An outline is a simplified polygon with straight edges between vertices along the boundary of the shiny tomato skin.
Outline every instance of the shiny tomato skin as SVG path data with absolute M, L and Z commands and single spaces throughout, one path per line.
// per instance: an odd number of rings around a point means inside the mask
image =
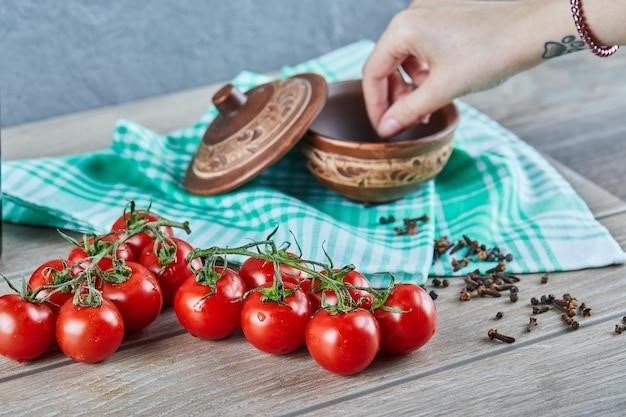
M 245 260 L 239 269 L 239 274 L 246 284 L 248 289 L 252 289 L 264 286 L 264 285 L 273 283 L 275 271 L 273 263 L 257 258 L 252 257 Z M 306 274 L 286 264 L 279 264 L 280 270 L 283 281 L 297 283 L 302 279 L 306 277 Z M 297 258 L 294 254 L 293 258 Z
M 145 232 L 141 232 L 128 239 L 125 243 L 133 253 L 136 259 L 139 259 L 145 247 L 154 244 L 154 237 Z M 115 220 L 111 228 L 111 232 L 128 230 L 128 229 L 133 226 L 130 222 L 131 218 L 131 213 L 126 213 Z M 136 219 L 152 221 L 157 221 L 161 218 L 158 214 L 141 210 L 137 210 L 133 213 Z M 165 226 L 160 228 L 161 232 L 166 236 L 170 237 L 174 236 L 172 227 Z
M 253 292 L 249 294 L 244 302 L 241 317 L 241 325 L 245 338 L 256 348 L 264 352 L 277 355 L 287 354 L 298 349 L 304 343 L 304 331 L 311 315 L 311 309 L 309 300 L 302 290 L 298 289 L 291 284 L 286 284 L 286 287 L 295 291 L 280 303 L 262 300 L 262 294 L 258 292 Z
M 0 355 L 18 361 L 31 361 L 43 355 L 50 347 L 54 339 L 56 314 L 50 305 L 44 303 L 40 304 L 28 301 L 16 294 L 5 294 L 0 297 Z
M 330 372 L 342 375 L 351 375 L 362 371 L 370 365 L 379 351 L 381 334 L 377 321 L 369 311 L 358 308 L 350 312 L 333 314 L 323 309 L 318 311 L 309 322 L 306 331 L 306 344 L 310 354 L 319 365 Z
M 157 277 L 163 294 L 163 306 L 170 306 L 178 289 L 182 284 L 193 272 L 188 263 L 186 257 L 193 251 L 193 247 L 187 242 L 181 239 L 175 238 L 171 238 L 171 242 L 176 246 L 176 253 L 173 262 L 165 266 L 160 265 L 158 257 L 154 250 L 153 246 L 145 247 L 138 262 L 144 266 Z M 192 262 L 194 268 L 199 269 L 203 266 L 200 259 L 194 259 Z
M 103 361 L 112 355 L 120 347 L 124 334 L 124 325 L 122 315 L 111 301 L 104 299 L 99 307 L 85 307 L 75 306 L 72 300 L 67 301 L 61 308 L 58 315 L 56 326 L 56 337 L 58 345 L 64 354 L 76 361 L 88 363 L 97 363 Z
M 319 289 L 319 280 L 312 278 L 310 284 L 306 284 L 306 287 L 311 289 L 307 292 L 311 301 L 313 312 L 317 311 L 321 306 L 322 296 L 322 292 L 324 295 L 326 304 L 332 306 L 337 305 L 337 298 L 335 292 L 329 289 L 323 290 L 323 291 Z M 365 309 L 369 309 L 374 301 L 374 296 L 365 290 L 353 289 L 348 290 L 352 299 L 361 307 Z M 364 275 L 357 271 L 354 270 L 347 273 L 343 279 L 343 283 L 353 285 L 351 286 L 362 288 L 370 288 L 370 283 Z
M 61 259 L 54 259 L 46 262 L 39 266 L 31 275 L 28 282 L 29 287 L 33 292 L 44 286 L 53 284 L 52 270 L 59 272 L 65 269 L 67 265 L 65 261 Z M 52 294 L 48 301 L 53 308 L 57 310 L 69 299 L 73 297 L 73 292 L 69 289 L 66 291 L 59 291 Z M 46 297 L 52 290 L 48 289 L 43 289 L 38 293 L 37 298 L 42 299 Z
M 90 254 L 82 247 L 73 247 L 68 256 L 69 264 L 75 266 L 73 271 L 76 274 L 90 265 L 90 261 L 85 259 L 94 254 Z M 119 260 L 130 261 L 135 261 L 135 257 L 132 252 L 124 242 L 118 248 L 116 252 L 117 257 Z M 103 271 L 107 271 L 113 267 L 113 259 L 110 257 L 105 257 L 98 262 L 98 267 Z M 104 242 L 113 243 L 119 236 L 115 234 L 111 234 L 100 237 L 99 239 Z
M 245 283 L 236 272 L 231 269 L 218 266 L 214 270 L 221 275 L 216 284 L 215 293 L 210 295 L 210 287 L 197 282 L 196 277 L 192 275 L 187 278 L 176 293 L 173 304 L 176 315 L 182 326 L 193 336 L 206 340 L 216 340 L 228 337 L 239 327 L 243 301 L 242 297 L 246 291 Z
M 126 262 L 126 266 L 130 268 L 131 272 L 127 280 L 120 283 L 102 282 L 101 286 L 102 296 L 115 304 L 123 318 L 126 333 L 134 332 L 142 329 L 154 321 L 160 313 L 163 303 L 163 298 L 160 286 L 155 276 L 143 266 L 134 262 Z
M 398 284 L 393 289 L 384 306 L 398 310 L 398 312 L 385 311 L 381 308 L 375 309 L 374 314 L 380 325 L 382 339 L 381 348 L 384 352 L 392 354 L 406 354 L 418 349 L 429 341 L 436 331 L 437 325 L 437 310 L 434 302 L 428 293 L 417 285 L 411 284 Z

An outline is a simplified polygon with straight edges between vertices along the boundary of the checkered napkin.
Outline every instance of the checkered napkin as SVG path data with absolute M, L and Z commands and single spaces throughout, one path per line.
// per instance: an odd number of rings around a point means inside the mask
M 338 265 L 352 263 L 367 274 L 389 270 L 401 281 L 423 282 L 428 275 L 461 275 L 475 268 L 475 264 L 453 273 L 448 255 L 433 263 L 433 241 L 444 234 L 455 240 L 465 234 L 516 255 L 508 270 L 515 273 L 559 271 L 602 266 L 625 261 L 625 254 L 604 227 L 596 221 L 584 202 L 564 179 L 533 149 L 495 122 L 464 103 L 459 102 L 462 120 L 457 132 L 454 151 L 444 171 L 434 180 L 423 185 L 420 190 L 396 202 L 368 207 L 349 201 L 318 184 L 306 169 L 297 148 L 249 184 L 221 196 L 204 197 L 188 194 L 181 185 L 186 168 L 196 149 L 207 125 L 217 114 L 213 107 L 194 125 L 165 135 L 160 135 L 130 121 L 120 120 L 115 127 L 111 149 L 79 155 L 7 162 L 2 168 L 4 220 L 17 223 L 52 226 L 80 231 L 105 232 L 128 200 L 134 200 L 142 207 L 151 202 L 154 210 L 170 218 L 190 220 L 193 231 L 189 241 L 198 246 L 237 246 L 266 236 L 276 225 L 280 226 L 277 239 L 292 240 L 290 230 L 302 247 L 306 258 L 324 260 L 323 245 Z M 297 66 L 284 68 L 281 77 L 303 72 L 319 72 L 330 82 L 361 77 L 362 66 L 373 45 L 370 41 L 361 41 Z M 417 236 L 396 236 L 391 225 L 379 225 L 379 217 L 392 215 L 399 220 L 428 213 L 432 221 L 421 226 Z M 269 79 L 265 76 L 243 71 L 232 83 L 244 91 Z M 372 275 L 376 285 L 383 285 L 381 275 Z M 480 263 L 483 270 L 492 267 L 491 263 Z

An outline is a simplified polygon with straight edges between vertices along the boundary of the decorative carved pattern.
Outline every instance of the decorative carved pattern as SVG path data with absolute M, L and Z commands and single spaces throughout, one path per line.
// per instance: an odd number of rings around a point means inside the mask
M 302 149 L 307 159 L 307 167 L 315 176 L 333 183 L 360 188 L 379 188 L 394 187 L 418 183 L 428 180 L 439 173 L 448 160 L 452 149 L 452 143 L 426 154 L 414 157 L 373 160 L 352 157 L 325 152 L 315 148 L 308 144 L 302 143 Z
M 252 156 L 265 151 L 280 139 L 286 131 L 290 129 L 306 108 L 306 104 L 310 101 L 312 90 L 311 84 L 307 80 L 299 78 L 291 78 L 277 83 L 273 95 L 268 103 L 258 115 L 236 134 L 216 144 L 208 145 L 203 142 L 200 146 L 192 167 L 194 174 L 203 179 L 213 178 L 221 176 L 248 163 Z

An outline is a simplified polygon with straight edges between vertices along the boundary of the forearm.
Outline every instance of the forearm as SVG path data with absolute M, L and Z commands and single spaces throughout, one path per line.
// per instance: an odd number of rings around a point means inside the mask
M 381 37 L 364 68 L 363 87 L 369 118 L 382 137 L 390 136 L 413 124 L 426 123 L 429 115 L 453 99 L 472 92 L 489 88 L 517 73 L 555 57 L 587 49 L 588 45 L 581 40 L 573 18 L 569 0 L 468 1 L 464 0 L 414 0 L 409 9 L 398 14 Z M 626 44 L 626 0 L 582 0 L 586 22 L 595 37 L 594 41 L 603 46 Z M 419 87 L 413 91 L 404 83 L 399 68 Z
M 525 11 L 521 20 L 515 25 L 527 53 L 520 57 L 523 61 L 520 66 L 529 67 L 538 64 L 544 60 L 586 49 L 584 43 L 580 38 L 573 19 L 569 0 L 528 0 L 523 2 Z M 586 20 L 600 44 L 609 46 L 626 44 L 626 0 L 584 0 L 583 4 Z

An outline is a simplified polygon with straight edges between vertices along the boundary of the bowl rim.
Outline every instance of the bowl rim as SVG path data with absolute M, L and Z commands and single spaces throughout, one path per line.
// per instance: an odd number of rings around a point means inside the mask
M 388 142 L 381 142 L 361 141 L 340 139 L 324 134 L 309 126 L 307 136 L 311 136 L 315 140 L 320 140 L 339 147 L 379 150 L 398 147 L 399 148 L 415 146 L 419 144 L 426 144 L 431 143 L 448 138 L 450 134 L 454 132 L 460 121 L 460 112 L 458 107 L 453 101 L 436 110 L 435 112 L 446 111 L 450 112 L 451 120 L 444 128 L 430 135 L 417 138 Z M 329 84 L 330 88 L 343 86 L 357 83 L 361 84 L 362 80 L 358 79 L 352 79 Z M 336 95 L 329 91 L 327 100 L 331 100 Z

